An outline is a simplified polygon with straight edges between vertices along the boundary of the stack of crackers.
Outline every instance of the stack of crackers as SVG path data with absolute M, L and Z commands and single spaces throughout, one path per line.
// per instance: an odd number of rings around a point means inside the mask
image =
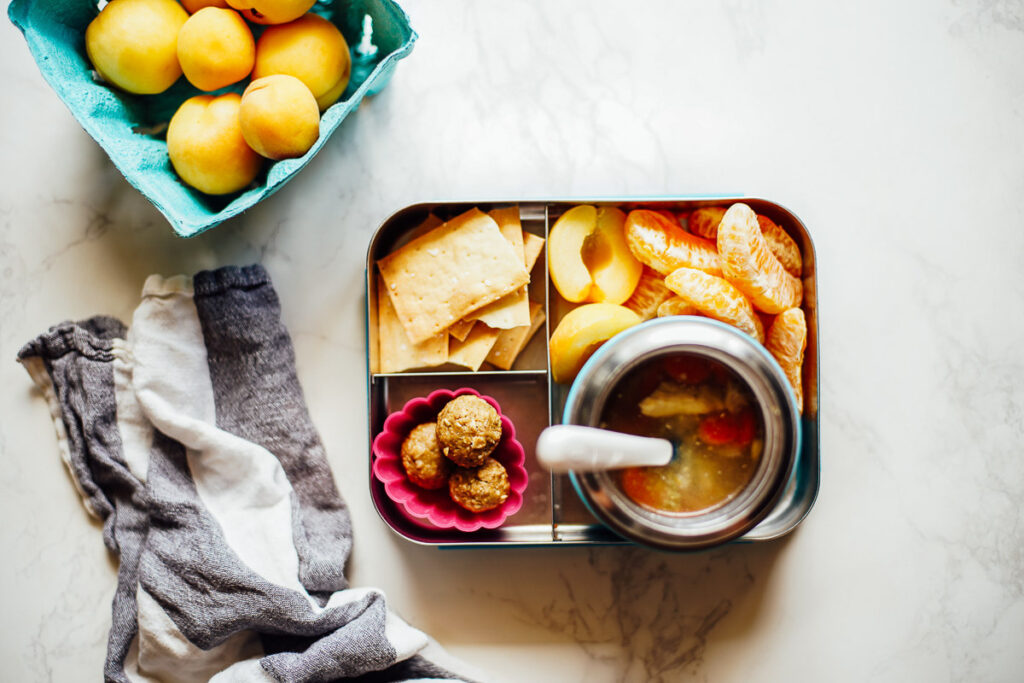
M 544 321 L 543 306 L 528 299 L 529 276 L 542 251 L 544 238 L 522 230 L 517 206 L 484 213 L 476 207 L 444 223 L 432 215 L 414 231 L 416 238 L 377 261 L 378 372 L 391 373 L 451 364 L 477 371 L 485 362 L 507 371 Z

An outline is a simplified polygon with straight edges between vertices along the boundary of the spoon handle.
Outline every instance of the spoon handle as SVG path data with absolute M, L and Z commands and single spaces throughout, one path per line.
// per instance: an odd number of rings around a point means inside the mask
M 577 425 L 553 425 L 544 429 L 537 440 L 536 454 L 541 465 L 552 472 L 563 473 L 570 471 L 597 471 L 639 466 L 655 466 L 669 464 L 674 449 L 668 440 L 630 435 L 597 428 Z

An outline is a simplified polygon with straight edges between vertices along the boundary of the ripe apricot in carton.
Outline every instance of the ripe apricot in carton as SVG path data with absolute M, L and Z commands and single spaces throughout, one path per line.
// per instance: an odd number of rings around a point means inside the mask
M 227 4 L 240 12 L 245 18 L 254 23 L 266 25 L 281 24 L 295 20 L 307 12 L 314 5 L 314 0 L 227 0 Z
M 296 78 L 285 75 L 274 75 L 252 81 L 241 97 L 240 120 L 243 136 L 250 147 L 262 156 L 275 160 L 300 157 L 310 149 L 319 137 L 319 110 L 315 99 L 307 87 Z
M 176 172 L 189 185 L 205 193 L 215 195 L 231 193 L 245 188 L 256 178 L 262 165 L 262 158 L 248 146 L 242 134 L 239 114 L 241 97 L 236 93 L 228 93 L 217 97 L 202 95 L 186 100 L 171 119 L 167 132 L 167 146 L 170 160 Z
M 111 0 L 89 24 L 85 33 L 86 51 L 93 66 L 104 80 L 130 93 L 137 94 L 156 94 L 167 90 L 182 74 L 176 51 L 178 33 L 188 18 L 188 13 L 174 0 Z
M 178 32 L 177 55 L 184 74 L 191 84 L 203 91 L 217 90 L 242 80 L 249 75 L 255 62 L 255 42 L 249 27 L 237 12 L 231 9 L 204 7 L 190 17 Z
M 252 76 L 254 80 L 277 74 L 289 75 L 299 79 L 310 89 L 316 99 L 321 112 L 325 110 L 339 98 L 347 86 L 351 75 L 351 64 L 348 44 L 338 28 L 334 24 L 315 14 L 308 14 L 292 22 L 267 28 L 258 40 L 256 50 L 256 61 Z

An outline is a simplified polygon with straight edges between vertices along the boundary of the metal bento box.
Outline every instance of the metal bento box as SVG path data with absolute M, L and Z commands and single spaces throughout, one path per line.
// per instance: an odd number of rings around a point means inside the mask
M 311 160 L 343 120 L 357 109 L 363 97 L 377 93 L 388 84 L 398 60 L 409 54 L 417 37 L 401 7 L 390 0 L 333 0 L 317 2 L 311 10 L 336 24 L 348 43 L 352 59 L 352 73 L 348 86 L 340 99 L 321 114 L 319 139 L 302 157 L 274 162 L 247 189 L 225 196 L 206 195 L 180 182 L 167 157 L 165 137 L 167 123 L 181 102 L 201 92 L 182 78 L 160 95 L 131 95 L 95 80 L 86 52 L 84 37 L 86 28 L 99 11 L 97 2 L 80 2 L 72 0 L 13 0 L 7 9 L 10 20 L 22 31 L 41 73 L 85 130 L 98 142 L 124 177 L 160 210 L 180 236 L 192 237 L 246 210 L 278 190 Z M 225 90 L 240 92 L 248 79 Z
M 415 237 L 426 221 L 445 222 L 475 207 L 483 211 L 516 207 L 523 232 L 547 238 L 554 223 L 570 208 L 584 204 L 605 207 L 636 208 L 684 213 L 703 207 L 726 206 L 740 201 L 783 228 L 796 243 L 802 255 L 803 311 L 808 325 L 802 379 L 804 407 L 800 420 L 801 442 L 785 489 L 772 511 L 739 541 L 765 541 L 783 536 L 794 530 L 808 514 L 818 494 L 820 469 L 818 343 L 815 252 L 807 226 L 792 212 L 771 200 L 742 197 L 699 197 L 695 198 L 542 200 L 420 203 L 399 210 L 382 223 L 369 243 L 366 266 L 369 432 L 370 443 L 384 428 L 386 418 L 412 400 L 440 389 L 453 391 L 467 387 L 497 400 L 502 412 L 514 425 L 516 437 L 523 447 L 528 480 L 521 507 L 497 528 L 467 532 L 436 527 L 412 515 L 388 496 L 383 483 L 372 475 L 373 448 L 369 481 L 372 500 L 382 519 L 400 536 L 415 543 L 445 547 L 481 547 L 629 543 L 595 518 L 575 490 L 568 474 L 552 474 L 539 465 L 534 446 L 545 427 L 561 423 L 570 386 L 553 381 L 548 348 L 552 332 L 571 307 L 552 285 L 547 264 L 547 241 L 528 285 L 530 299 L 543 304 L 544 322 L 507 371 L 486 363 L 477 371 L 450 366 L 399 372 L 381 372 L 378 348 L 378 260 Z

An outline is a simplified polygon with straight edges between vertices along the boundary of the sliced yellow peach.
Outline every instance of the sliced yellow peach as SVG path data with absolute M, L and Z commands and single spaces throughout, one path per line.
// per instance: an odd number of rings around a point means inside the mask
M 571 311 L 561 319 L 550 339 L 551 371 L 554 381 L 558 383 L 571 383 L 585 362 L 600 345 L 618 333 L 641 322 L 640 317 L 634 312 L 620 305 L 604 303 L 593 303 L 583 305 Z
M 591 274 L 584 263 L 583 252 L 585 241 L 595 230 L 597 223 L 597 210 L 591 205 L 583 205 L 570 208 L 556 222 L 549 233 L 549 271 L 554 285 L 563 298 L 574 303 L 586 301 L 593 283 Z
M 628 300 L 639 282 L 643 266 L 632 254 L 626 241 L 624 229 L 626 215 L 620 210 L 613 207 L 601 207 L 597 209 L 595 230 L 586 238 L 583 248 L 583 261 L 594 281 L 586 300 L 597 303 L 621 304 Z

